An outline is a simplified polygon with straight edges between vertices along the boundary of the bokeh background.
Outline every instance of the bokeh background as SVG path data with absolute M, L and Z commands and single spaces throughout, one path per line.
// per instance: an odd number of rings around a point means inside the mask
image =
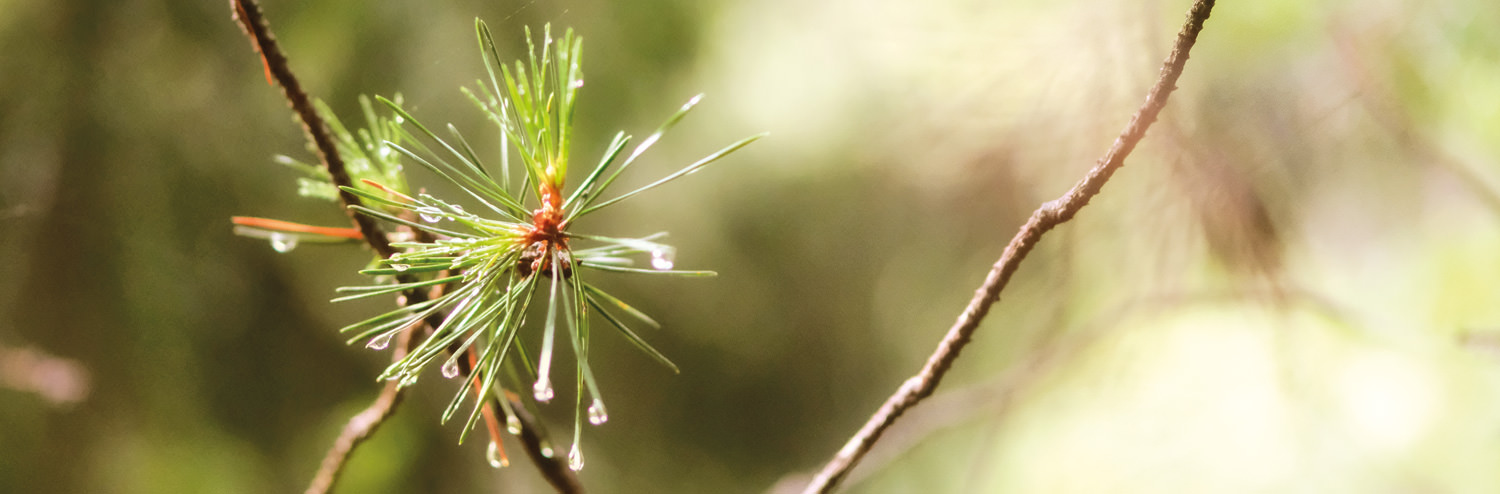
M 1500 492 L 1500 12 L 1490 0 L 1220 1 L 1168 108 L 1126 167 L 1076 220 L 1049 234 L 1025 264 L 935 397 L 906 416 L 847 482 L 848 492 Z M 827 459 L 893 389 L 919 367 L 1033 206 L 1061 195 L 1109 145 L 1149 87 L 1189 4 L 1184 1 L 472 1 L 267 0 L 263 6 L 302 83 L 348 121 L 358 119 L 357 95 L 402 93 L 418 117 L 484 134 L 489 127 L 457 90 L 484 75 L 473 39 L 473 18 L 487 19 L 510 56 L 521 54 L 522 26 L 574 26 L 586 40 L 577 155 L 595 156 L 619 128 L 642 137 L 694 93 L 707 100 L 623 180 L 641 185 L 740 137 L 765 131 L 771 136 L 701 173 L 613 208 L 580 227 L 617 237 L 670 230 L 680 266 L 718 270 L 717 279 L 611 278 L 601 282 L 665 324 L 645 336 L 683 368 L 673 376 L 609 333 L 592 347 L 612 421 L 586 430 L 584 482 L 596 492 L 761 492 L 792 486 Z M 304 246 L 286 254 L 230 232 L 231 214 L 343 225 L 338 208 L 295 195 L 294 173 L 271 162 L 276 153 L 312 159 L 292 118 L 222 1 L 0 1 L 0 493 L 270 493 L 302 490 L 343 421 L 374 398 L 386 354 L 344 345 L 334 329 L 380 310 L 382 303 L 329 305 L 335 287 L 357 283 L 369 253 L 359 247 Z M 546 492 L 525 459 L 502 471 L 487 467 L 482 440 L 456 446 L 457 430 L 436 420 L 455 383 L 429 377 L 348 466 L 340 492 Z M 555 433 L 567 434 L 567 399 L 546 408 Z M 445 190 L 432 176 L 413 168 L 413 185 Z

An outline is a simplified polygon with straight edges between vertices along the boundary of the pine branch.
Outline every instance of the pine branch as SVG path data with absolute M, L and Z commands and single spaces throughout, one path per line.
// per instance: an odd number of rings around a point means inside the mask
M 281 51 L 256 0 L 230 0 L 235 19 L 244 31 L 262 60 L 269 83 L 279 83 L 289 104 L 298 117 L 309 140 L 313 143 L 323 167 L 327 170 L 334 185 L 339 188 L 339 200 L 368 245 L 384 259 L 396 253 L 387 236 L 373 218 L 356 212 L 352 207 L 361 205 L 360 198 L 347 190 L 354 186 L 327 126 L 314 107 L 290 68 L 287 58 Z M 367 438 L 394 410 L 401 400 L 401 388 L 397 382 L 386 383 L 381 393 L 371 405 L 350 419 L 320 465 L 319 470 L 306 492 L 310 494 L 328 493 L 337 480 L 352 450 Z M 543 453 L 544 444 L 540 422 L 525 412 L 520 403 L 515 403 L 516 415 L 522 424 L 521 439 L 527 453 L 542 474 L 560 493 L 582 493 L 583 489 L 575 474 L 563 461 Z M 400 360 L 410 348 L 414 333 L 430 331 L 435 326 L 429 321 L 423 321 L 424 328 L 405 331 L 393 352 L 393 360 Z M 429 293 L 409 289 L 402 297 L 404 304 L 420 303 L 429 299 Z M 408 275 L 397 276 L 399 282 L 415 281 Z M 490 406 L 499 405 L 492 397 Z
M 1166 103 L 1186 63 L 1188 55 L 1212 9 L 1215 0 L 1196 0 L 1170 54 L 1161 68 L 1159 78 L 1148 94 L 1145 101 L 1107 152 L 1081 181 L 1060 198 L 1042 204 L 1014 236 L 966 308 L 918 373 L 904 382 L 814 478 L 803 493 L 831 493 L 838 484 L 864 456 L 887 428 L 907 410 L 931 395 L 1001 293 L 1022 261 L 1046 232 L 1074 217 L 1100 190 L 1142 138 Z

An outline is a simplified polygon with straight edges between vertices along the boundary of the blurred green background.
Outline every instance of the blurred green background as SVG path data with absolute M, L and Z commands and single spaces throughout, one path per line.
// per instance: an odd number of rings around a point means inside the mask
M 1169 107 L 1124 169 L 1076 220 L 1051 233 L 1030 257 L 937 394 L 895 426 L 846 485 L 848 492 L 1500 492 L 1500 70 L 1500 13 L 1490 0 L 1222 1 L 1211 17 Z M 425 121 L 489 129 L 457 89 L 484 75 L 473 40 L 473 18 L 486 18 L 509 57 L 521 54 L 522 26 L 574 26 L 586 41 L 576 154 L 596 157 L 616 129 L 643 137 L 693 93 L 708 99 L 622 180 L 642 185 L 738 138 L 768 130 L 770 136 L 706 171 L 592 217 L 582 229 L 618 237 L 670 230 L 681 267 L 718 270 L 713 280 L 616 277 L 600 282 L 664 323 L 646 337 L 684 369 L 672 376 L 610 333 L 595 339 L 593 353 L 612 421 L 586 430 L 584 482 L 596 492 L 762 492 L 792 485 L 823 462 L 927 356 L 1032 207 L 1062 194 L 1103 152 L 1146 93 L 1188 7 L 1188 1 L 640 1 L 632 2 L 267 0 L 263 7 L 303 84 L 348 121 L 358 119 L 357 95 L 404 93 L 408 108 Z M 361 283 L 362 248 L 304 246 L 286 255 L 230 232 L 231 214 L 343 225 L 338 209 L 296 196 L 292 172 L 271 162 L 276 153 L 309 159 L 299 128 L 222 2 L 0 0 L 0 337 L 0 493 L 300 492 L 342 423 L 375 396 L 386 353 L 345 346 L 334 329 L 380 310 L 381 303 L 329 305 L 335 287 Z M 455 383 L 429 378 L 349 464 L 340 492 L 546 492 L 525 459 L 497 472 L 486 465 L 482 440 L 456 446 L 457 430 L 436 420 Z M 564 399 L 546 408 L 555 433 L 565 433 L 570 411 Z M 435 178 L 413 168 L 413 186 L 443 190 Z

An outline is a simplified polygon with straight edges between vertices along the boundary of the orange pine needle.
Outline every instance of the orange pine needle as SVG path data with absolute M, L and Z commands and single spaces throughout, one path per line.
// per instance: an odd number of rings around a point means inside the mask
M 236 18 L 242 25 L 242 27 L 250 37 L 254 39 L 253 47 L 262 60 L 265 75 L 268 85 L 275 85 L 270 64 L 265 55 L 260 45 L 260 40 L 255 31 L 249 24 L 248 16 L 245 13 L 245 6 L 240 2 L 237 1 L 233 3 L 236 11 Z
M 400 192 L 368 179 L 360 179 L 364 184 L 368 185 L 407 202 L 418 202 L 413 198 Z
M 482 400 L 482 413 L 485 419 L 489 434 L 498 454 L 501 465 L 509 465 L 508 457 L 503 446 L 500 423 L 494 412 L 491 402 L 482 399 L 485 395 L 482 383 L 477 374 L 471 380 L 475 394 Z M 471 350 L 467 356 L 471 370 L 477 363 L 477 358 Z
M 362 240 L 363 236 L 359 230 L 351 228 L 322 227 L 271 219 L 254 217 L 235 216 L 231 218 L 233 224 L 243 226 L 283 232 L 302 233 Z

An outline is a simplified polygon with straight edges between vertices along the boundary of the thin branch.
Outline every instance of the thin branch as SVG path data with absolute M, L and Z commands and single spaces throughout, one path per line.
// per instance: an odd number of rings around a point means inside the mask
M 1022 261 L 1046 232 L 1074 217 L 1099 191 L 1143 137 L 1164 106 L 1180 75 L 1189 53 L 1212 9 L 1215 0 L 1196 0 L 1170 54 L 1161 68 L 1159 79 L 1149 92 L 1145 101 L 1107 152 L 1087 175 L 1062 197 L 1042 204 L 1014 236 L 970 302 L 917 375 L 907 379 L 815 477 L 803 492 L 808 493 L 830 493 L 868 451 L 886 429 L 904 412 L 930 395 L 950 368 Z
M 375 401 L 367 408 L 350 418 L 333 445 L 325 455 L 314 478 L 304 494 L 323 494 L 330 492 L 343 470 L 343 466 L 347 461 L 354 448 L 366 439 L 392 414 L 404 395 L 398 381 L 387 381 Z M 402 333 L 395 345 L 392 358 L 395 362 L 404 357 L 410 347 L 416 327 Z M 425 321 L 417 324 L 426 325 Z
M 235 18 L 262 59 L 268 82 L 278 82 L 290 106 L 299 118 L 306 136 L 313 143 L 321 162 L 336 186 L 353 186 L 326 124 L 317 113 L 289 66 L 287 59 L 280 49 L 257 3 L 253 0 L 231 0 L 231 7 Z M 350 418 L 320 464 L 319 469 L 305 492 L 309 494 L 323 494 L 331 490 L 354 448 L 364 441 L 394 412 L 402 397 L 400 383 L 391 382 L 386 384 L 374 402 L 364 410 Z M 347 206 L 360 205 L 358 197 L 340 189 L 340 200 L 368 245 L 383 258 L 395 253 L 385 233 L 373 219 L 357 213 Z M 403 332 L 392 357 L 399 360 L 410 347 L 413 330 Z M 415 303 L 426 299 L 426 294 L 413 290 L 403 296 L 405 302 Z
M 354 187 L 326 124 L 317 113 L 289 66 L 287 58 L 281 51 L 256 0 L 230 0 L 235 19 L 244 31 L 262 60 L 269 83 L 279 83 L 290 106 L 300 119 L 305 133 L 316 149 L 320 159 L 335 186 Z M 386 384 L 373 404 L 350 419 L 320 465 L 319 470 L 306 492 L 310 494 L 322 494 L 331 490 L 353 449 L 370 435 L 392 413 L 401 400 L 399 383 L 392 382 Z M 514 403 L 517 417 L 522 423 L 521 439 L 527 453 L 542 474 L 560 493 L 582 493 L 583 489 L 575 473 L 559 459 L 543 453 L 546 446 L 540 422 L 526 412 L 521 404 Z M 339 198 L 367 244 L 382 257 L 388 258 L 395 253 L 386 234 L 374 219 L 359 213 L 348 207 L 362 204 L 357 196 L 340 188 Z M 404 331 L 393 352 L 393 361 L 401 359 L 410 347 L 414 333 L 435 327 L 429 322 L 422 322 L 420 327 Z M 403 304 L 419 303 L 428 299 L 430 295 L 413 289 L 403 294 Z M 397 280 L 412 281 L 403 275 Z

